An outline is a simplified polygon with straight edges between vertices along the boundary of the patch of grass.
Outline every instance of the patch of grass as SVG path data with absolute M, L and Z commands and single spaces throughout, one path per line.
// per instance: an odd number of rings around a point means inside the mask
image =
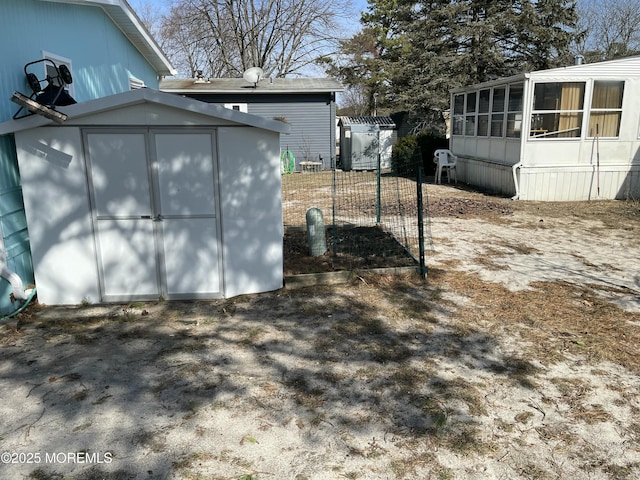
M 73 396 L 74 400 L 79 401 L 85 400 L 87 398 L 88 394 L 88 389 L 84 388 L 84 389 L 77 391 Z
M 604 471 L 609 474 L 609 478 L 613 478 L 617 480 L 623 480 L 635 478 L 635 472 L 640 466 L 640 462 L 636 462 L 626 465 L 609 464 L 604 467 Z
M 432 387 L 439 397 L 445 399 L 456 399 L 464 402 L 467 406 L 470 415 L 477 416 L 486 416 L 488 413 L 485 406 L 484 396 L 479 387 L 461 378 L 457 378 L 450 380 L 437 379 L 431 383 Z
M 135 445 L 142 445 L 150 450 L 155 453 L 159 453 L 165 451 L 167 445 L 165 436 L 162 432 L 158 431 L 140 431 L 133 436 L 132 441 Z
M 535 415 L 533 412 L 527 411 L 525 412 L 521 412 L 515 415 L 514 420 L 519 423 L 523 424 L 527 424 Z
M 240 343 L 244 345 L 252 345 L 256 343 L 256 342 L 264 332 L 263 328 L 259 326 L 250 327 L 243 332 L 243 337 Z
M 28 478 L 35 480 L 63 480 L 63 474 L 51 473 L 46 471 L 42 469 L 37 469 L 31 472 L 30 471 Z
M 437 464 L 437 459 L 431 452 L 423 455 L 413 455 L 395 459 L 390 462 L 390 466 L 395 478 L 399 479 L 412 478 L 417 474 L 417 469 L 422 466 Z
M 433 373 L 432 370 L 427 369 L 425 370 L 418 368 L 408 362 L 403 362 L 392 370 L 388 378 L 399 391 L 411 391 L 423 385 Z
M 94 336 L 86 333 L 80 332 L 82 333 L 78 333 L 74 334 L 74 340 L 77 344 L 84 345 L 88 345 L 93 343 L 98 339 Z
M 398 300 L 400 304 L 399 310 L 405 318 L 410 318 L 424 320 L 429 323 L 433 324 L 437 323 L 437 319 L 432 314 L 430 305 L 425 300 L 405 297 Z
M 507 422 L 501 419 L 497 419 L 495 422 L 498 429 L 506 433 L 513 433 L 515 430 L 515 425 L 512 423 Z
M 539 466 L 532 462 L 529 462 L 524 465 L 520 467 L 519 472 L 524 478 L 534 480 L 539 480 L 556 479 L 557 475 L 552 474 Z
M 351 318 L 334 322 L 333 329 L 338 334 L 347 336 L 362 335 L 370 336 L 375 335 L 382 335 L 388 330 L 380 318 L 360 317 L 351 317 Z
M 349 471 L 351 472 L 347 472 L 340 474 L 340 477 L 345 479 L 352 480 L 356 480 L 362 477 L 363 473 L 359 471 Z
M 481 437 L 481 430 L 477 425 L 461 423 L 457 425 L 440 430 L 436 437 L 441 445 L 456 453 L 463 455 L 468 455 L 475 454 L 482 455 L 487 454 L 494 450 L 493 446 L 486 442 Z
M 552 364 L 564 360 L 566 353 L 583 357 L 594 365 L 601 361 L 609 361 L 622 365 L 635 372 L 640 372 L 640 357 L 637 353 L 637 346 L 640 342 L 640 313 L 623 311 L 599 295 L 598 291 L 607 290 L 601 286 L 577 285 L 566 282 L 533 282 L 530 289 L 512 292 L 500 284 L 484 281 L 475 274 L 451 270 L 432 272 L 431 279 L 443 288 L 463 293 L 471 300 L 470 306 L 458 308 L 452 323 L 466 329 L 470 325 L 482 324 L 492 335 L 510 337 L 523 342 L 525 346 L 520 353 L 521 357 L 535 359 L 544 364 Z
M 574 418 L 580 421 L 582 421 L 588 424 L 602 423 L 611 420 L 611 414 L 605 410 L 603 406 L 599 404 L 586 405 L 582 404 L 576 404 L 578 405 L 573 405 L 571 410 Z
M 422 407 L 422 411 L 429 416 L 431 421 L 431 425 L 430 430 L 436 433 L 440 430 L 445 427 L 448 417 L 448 413 L 445 409 L 440 402 L 433 398 L 428 397 L 424 401 Z

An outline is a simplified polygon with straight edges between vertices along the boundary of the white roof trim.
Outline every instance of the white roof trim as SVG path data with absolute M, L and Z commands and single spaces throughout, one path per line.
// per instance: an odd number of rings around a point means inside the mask
M 492 81 L 455 88 L 451 90 L 453 94 L 467 92 L 473 90 L 494 87 L 527 80 L 535 81 L 549 79 L 583 78 L 598 77 L 620 78 L 637 77 L 640 73 L 640 56 L 631 56 L 617 59 L 593 63 L 586 63 L 544 70 L 540 70 L 519 74 L 509 77 L 500 78 Z
M 226 108 L 220 105 L 207 103 L 173 94 L 160 92 L 149 88 L 141 88 L 64 107 L 56 108 L 69 117 L 62 126 L 67 125 L 73 126 L 73 120 L 106 111 L 113 110 L 144 103 L 153 103 L 232 122 L 240 124 L 280 133 L 289 133 L 290 125 L 279 121 Z M 40 115 L 31 115 L 18 119 L 0 123 L 0 135 L 8 134 L 49 125 L 60 125 Z
M 176 75 L 177 71 L 171 64 L 164 53 L 126 0 L 40 0 L 55 3 L 61 3 L 94 6 L 102 8 L 115 24 L 156 70 L 159 75 L 166 76 Z

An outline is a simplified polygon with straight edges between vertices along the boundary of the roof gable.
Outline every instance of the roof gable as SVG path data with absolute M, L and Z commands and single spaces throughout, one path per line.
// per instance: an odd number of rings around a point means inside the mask
M 289 125 L 282 122 L 225 108 L 219 105 L 202 102 L 197 100 L 151 89 L 142 88 L 64 107 L 57 108 L 67 115 L 68 119 L 63 125 L 73 126 L 75 122 L 90 116 L 146 103 L 158 105 L 197 114 L 214 119 L 218 119 L 280 133 L 288 133 L 290 129 Z M 19 119 L 0 123 L 0 135 L 56 124 L 52 121 L 40 115 L 32 115 Z
M 141 53 L 158 74 L 164 76 L 171 75 L 175 75 L 177 72 L 171 64 L 164 53 L 126 0 L 39 0 L 48 2 L 93 6 L 101 8 L 111 19 L 129 40 L 134 47 Z

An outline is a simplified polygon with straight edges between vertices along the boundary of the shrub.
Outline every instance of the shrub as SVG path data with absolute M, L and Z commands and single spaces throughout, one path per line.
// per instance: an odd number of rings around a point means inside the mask
M 412 135 L 409 135 L 399 138 L 392 150 L 391 165 L 394 172 L 399 175 L 413 175 L 415 172 L 415 166 L 418 152 L 418 142 L 416 137 Z
M 421 132 L 417 135 L 408 135 L 400 138 L 393 147 L 392 156 L 392 167 L 393 171 L 400 175 L 414 177 L 416 174 L 416 165 L 422 165 L 425 176 L 435 174 L 435 164 L 433 160 L 434 151 L 441 148 L 448 148 L 448 140 L 444 137 L 437 136 L 425 132 Z

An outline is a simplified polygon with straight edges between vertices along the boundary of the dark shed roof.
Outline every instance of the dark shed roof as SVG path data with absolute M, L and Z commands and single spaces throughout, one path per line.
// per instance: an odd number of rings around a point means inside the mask
M 338 92 L 344 91 L 344 87 L 336 80 L 329 78 L 270 78 L 261 80 L 255 87 L 241 78 L 214 78 L 210 79 L 165 79 L 160 82 L 159 90 L 171 93 L 234 93 L 253 94 L 276 93 L 315 93 Z
M 395 128 L 395 123 L 390 117 L 386 116 L 364 116 L 360 117 L 340 116 L 339 120 L 343 126 L 360 125 L 376 125 L 380 127 L 386 127 Z

